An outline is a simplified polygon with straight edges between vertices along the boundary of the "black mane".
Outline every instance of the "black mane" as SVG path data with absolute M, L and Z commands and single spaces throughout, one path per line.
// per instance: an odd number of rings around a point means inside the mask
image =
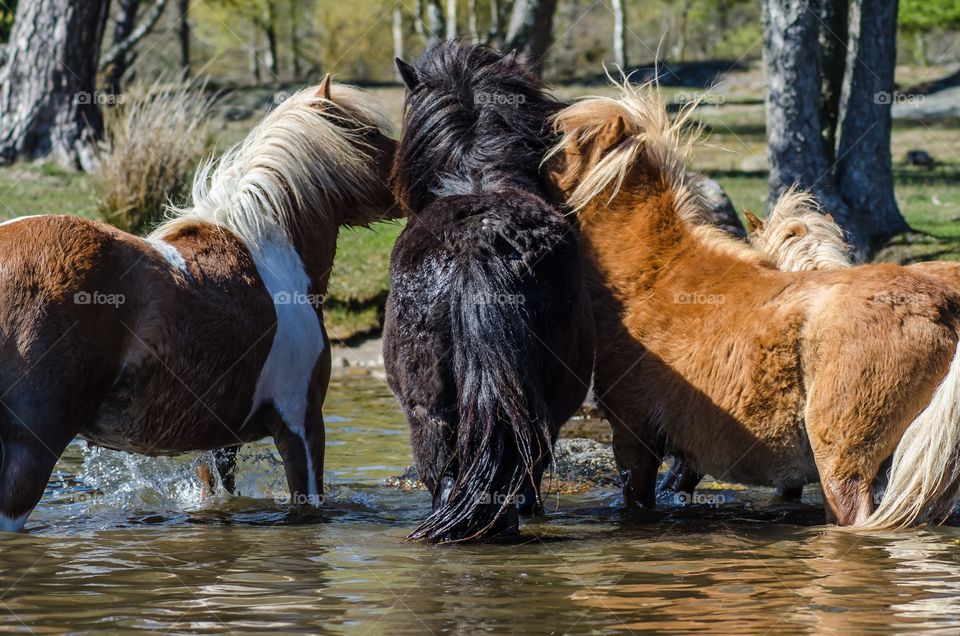
M 537 77 L 512 54 L 504 55 L 487 46 L 464 46 L 456 42 L 440 42 L 431 46 L 412 67 L 416 82 L 408 94 L 404 116 L 404 134 L 395 159 L 392 183 L 399 200 L 411 211 L 419 211 L 436 198 L 448 194 L 465 194 L 497 190 L 508 186 L 535 192 L 542 191 L 539 175 L 540 164 L 553 139 L 549 120 L 563 105 L 545 94 Z

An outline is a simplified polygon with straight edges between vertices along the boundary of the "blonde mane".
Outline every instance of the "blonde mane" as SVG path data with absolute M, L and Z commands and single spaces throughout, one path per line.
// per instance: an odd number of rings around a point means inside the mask
M 625 78 L 620 82 L 614 82 L 622 93 L 617 97 L 596 96 L 583 98 L 559 112 L 554 119 L 555 128 L 562 137 L 546 157 L 555 157 L 572 145 L 581 146 L 595 140 L 619 118 L 625 126 L 622 140 L 614 147 L 607 150 L 599 161 L 588 169 L 567 199 L 568 206 L 578 212 L 610 189 L 609 202 L 617 195 L 631 172 L 645 168 L 652 169 L 672 193 L 676 212 L 697 239 L 719 250 L 750 261 L 771 263 L 745 241 L 732 237 L 713 225 L 708 205 L 697 183 L 702 177 L 688 170 L 689 158 L 693 147 L 701 137 L 702 129 L 690 122 L 698 102 L 686 103 L 672 120 L 658 85 L 650 83 L 634 86 Z
M 811 193 L 791 187 L 780 196 L 762 227 L 751 235 L 750 240 L 753 245 L 773 259 L 779 270 L 794 271 L 849 268 L 853 266 L 850 247 L 845 241 L 843 231 L 832 219 L 824 214 L 817 199 Z
M 391 127 L 385 117 L 378 112 L 368 96 L 353 88 L 338 84 L 331 88 L 332 100 L 319 97 L 317 86 L 304 89 L 284 100 L 251 131 L 244 141 L 226 151 L 218 160 L 208 159 L 198 169 L 192 189 L 192 206 L 183 208 L 169 207 L 171 218 L 153 231 L 150 237 L 163 239 L 182 224 L 197 221 L 209 222 L 228 229 L 251 247 L 258 245 L 268 233 L 280 232 L 289 240 L 306 226 L 322 224 L 329 220 L 335 205 L 363 206 L 370 203 L 370 193 L 375 192 L 378 179 L 369 157 L 356 148 L 365 144 L 361 134 L 363 128 L 376 127 L 385 132 Z

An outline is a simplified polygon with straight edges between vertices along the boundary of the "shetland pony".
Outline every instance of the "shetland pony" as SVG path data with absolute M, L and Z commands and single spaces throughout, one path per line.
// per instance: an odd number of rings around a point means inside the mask
M 433 514 L 410 536 L 438 542 L 464 541 L 517 531 L 517 513 L 538 509 L 540 482 L 560 427 L 582 403 L 589 385 L 593 359 L 593 325 L 575 229 L 546 199 L 538 169 L 551 138 L 549 119 L 559 106 L 545 95 L 530 70 L 510 55 L 504 56 L 487 47 L 441 43 L 430 48 L 413 66 L 397 61 L 408 90 L 402 134 L 391 179 L 398 199 L 409 213 L 409 221 L 393 249 L 384 334 L 384 358 L 389 382 L 407 414 L 417 469 L 433 495 Z
M 852 267 L 852 250 L 844 239 L 844 232 L 835 222 L 832 215 L 823 213 L 819 203 L 813 194 L 791 187 L 779 196 L 765 222 L 749 211 L 745 211 L 751 244 L 774 261 L 778 269 L 785 271 L 812 271 L 824 269 L 842 269 Z M 681 457 L 676 457 L 674 462 L 658 486 L 658 493 L 691 493 L 704 476 L 691 469 Z M 802 495 L 802 486 L 778 490 L 778 497 L 784 500 L 799 499 Z
M 281 453 L 293 504 L 317 504 L 321 501 L 324 434 L 321 410 L 329 376 L 330 356 L 318 301 L 326 290 L 339 224 L 364 224 L 383 216 L 395 203 L 387 181 L 394 143 L 382 133 L 387 124 L 358 90 L 330 85 L 328 76 L 320 86 L 296 94 L 272 111 L 240 145 L 200 169 L 194 185 L 192 208 L 183 209 L 144 240 L 100 223 L 69 216 L 39 216 L 16 219 L 0 226 L 0 294 L 0 350 L 2 467 L 0 471 L 0 529 L 19 531 L 42 495 L 54 465 L 69 442 L 78 436 L 98 446 L 148 455 L 164 455 L 234 446 L 271 435 Z
M 682 131 L 689 109 L 672 123 L 658 94 L 624 85 L 620 98 L 590 98 L 566 108 L 554 121 L 562 136 L 548 165 L 551 182 L 576 211 L 594 272 L 591 280 L 598 339 L 595 387 L 613 427 L 616 458 L 624 476 L 626 500 L 652 506 L 664 439 L 700 472 L 743 483 L 792 487 L 819 480 L 824 490 L 827 522 L 868 528 L 898 528 L 924 522 L 940 522 L 953 511 L 960 493 L 960 356 L 956 355 L 960 322 L 960 293 L 923 270 L 881 263 L 836 270 L 783 272 L 768 257 L 697 222 L 704 209 L 684 172 L 692 137 Z M 870 488 L 883 461 L 894 455 L 886 494 L 875 511 Z

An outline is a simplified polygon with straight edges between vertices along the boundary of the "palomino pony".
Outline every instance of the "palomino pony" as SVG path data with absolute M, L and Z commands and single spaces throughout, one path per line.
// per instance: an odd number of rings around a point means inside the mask
M 563 135 L 550 164 L 552 182 L 576 211 L 595 272 L 591 283 L 598 334 L 596 389 L 613 427 L 616 458 L 623 474 L 626 500 L 652 506 L 664 440 L 700 472 L 743 483 L 791 487 L 821 480 L 828 522 L 870 528 L 897 528 L 924 522 L 940 522 L 952 512 L 960 494 L 960 356 L 956 355 L 960 320 L 960 293 L 920 269 L 881 264 L 835 270 L 784 272 L 762 253 L 697 222 L 704 210 L 684 172 L 692 137 L 681 132 L 689 110 L 672 123 L 658 94 L 624 85 L 620 98 L 590 98 L 560 112 L 555 123 Z M 894 455 L 886 495 L 875 511 L 870 488 L 883 461 Z
M 0 227 L 1 289 L 5 301 L 0 308 L 2 403 L 0 426 L 3 454 L 0 482 L 0 529 L 19 531 L 42 495 L 54 465 L 69 442 L 77 436 L 104 447 L 149 455 L 163 455 L 233 446 L 272 435 L 283 458 L 292 503 L 315 505 L 321 501 L 324 433 L 321 411 L 329 375 L 330 358 L 318 300 L 326 290 L 339 224 L 364 224 L 383 216 L 395 203 L 386 182 L 394 143 L 382 133 L 387 125 L 359 91 L 330 83 L 328 76 L 321 85 L 298 93 L 277 107 L 242 143 L 225 154 L 214 169 L 209 163 L 196 176 L 193 205 L 143 239 L 102 224 L 70 216 L 35 216 L 9 222 Z
M 433 513 L 410 537 L 442 542 L 467 540 L 517 531 L 519 513 L 539 507 L 539 485 L 561 425 L 577 410 L 586 395 L 593 361 L 593 323 L 574 227 L 546 200 L 538 169 L 550 140 L 549 118 L 559 106 L 544 94 L 531 72 L 511 55 L 504 56 L 487 47 L 443 43 L 431 47 L 413 67 L 397 60 L 408 90 L 404 133 L 398 147 L 392 179 L 397 198 L 409 212 L 408 224 L 396 243 L 391 260 L 391 284 L 384 331 L 384 355 L 389 382 L 408 416 L 416 465 L 425 484 L 433 491 Z

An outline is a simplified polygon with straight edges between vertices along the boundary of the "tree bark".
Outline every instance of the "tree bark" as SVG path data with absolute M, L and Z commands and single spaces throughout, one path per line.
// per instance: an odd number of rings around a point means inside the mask
M 101 71 L 117 63 L 121 56 L 127 56 L 142 39 L 151 32 L 163 13 L 167 0 L 155 0 L 153 5 L 149 9 L 139 25 L 135 29 L 131 23 L 130 31 L 124 38 L 117 40 L 115 35 L 113 46 L 102 56 L 99 65 Z M 135 5 L 133 11 L 132 18 L 135 19 L 139 2 L 123 2 L 129 4 Z
M 457 15 L 457 0 L 447 0 L 446 27 L 446 38 L 452 40 L 457 38 L 457 26 L 458 22 Z
M 613 39 L 614 59 L 615 63 L 620 69 L 625 70 L 628 68 L 627 45 L 626 34 L 626 15 L 625 0 L 612 0 L 613 15 L 614 19 Z
M 290 19 L 291 23 L 290 28 L 292 64 L 294 79 L 299 82 L 302 75 L 302 60 L 300 44 L 300 20 L 298 6 L 298 0 L 290 0 Z M 397 9 L 401 10 L 401 25 L 402 23 L 402 8 L 399 4 Z M 402 32 L 401 34 L 401 51 L 402 49 Z M 395 15 L 397 10 L 395 8 Z
M 398 59 L 403 59 L 404 55 L 403 8 L 399 3 L 393 8 L 392 25 L 393 47 L 394 58 Z M 402 84 L 403 79 L 397 68 L 395 75 L 398 82 Z
M 899 210 L 895 200 L 891 152 L 892 108 L 896 56 L 897 0 L 852 0 L 850 7 L 850 43 L 847 64 L 847 84 L 844 90 L 842 108 L 843 113 L 838 151 L 837 178 L 841 195 L 872 247 L 910 229 Z
M 122 88 L 121 82 L 135 58 L 135 54 L 128 48 L 122 46 L 130 37 L 135 29 L 140 0 L 120 0 L 120 13 L 117 19 L 113 35 L 113 44 L 111 48 L 117 51 L 114 56 L 106 77 L 107 84 L 112 94 L 120 94 Z
M 178 33 L 181 75 L 186 79 L 192 76 L 191 33 L 191 27 L 189 17 L 189 10 L 190 0 L 178 0 L 178 12 L 179 16 Z
M 427 0 L 427 39 L 428 43 L 434 43 L 442 38 L 446 30 L 443 10 L 440 4 L 441 0 Z
M 490 0 L 490 26 L 488 32 L 487 43 L 492 46 L 496 46 L 503 39 L 503 22 L 499 0 Z
M 479 32 L 477 10 L 477 4 L 476 0 L 468 0 L 468 31 L 471 43 L 475 43 L 479 42 Z
M 828 160 L 832 164 L 836 158 L 837 137 L 841 98 L 847 62 L 846 58 L 848 34 L 849 0 L 822 0 L 820 37 L 821 55 L 823 74 L 820 111 L 821 115 L 822 135 Z
M 91 169 L 95 161 L 95 143 L 102 132 L 102 121 L 95 87 L 99 53 L 110 0 L 86 0 L 82 2 L 67 0 L 22 0 L 19 5 L 11 37 L 7 63 L 0 71 L 0 163 L 9 163 L 19 158 L 36 159 L 45 157 L 71 168 Z
M 848 232 L 857 255 L 863 258 L 868 251 L 867 237 L 840 197 L 824 147 L 820 110 L 821 73 L 819 39 L 819 22 L 816 10 L 804 0 L 762 0 L 762 23 L 764 36 L 764 64 L 766 80 L 765 110 L 768 145 L 769 187 L 772 201 L 793 184 L 816 193 L 825 207 Z
M 553 41 L 552 31 L 553 19 L 557 6 L 557 0 L 516 0 L 514 4 L 509 27 L 507 31 L 504 49 L 518 51 L 522 59 L 540 74 L 546 61 L 546 56 Z
M 423 41 L 427 40 L 425 29 L 424 16 L 424 0 L 416 0 L 414 8 L 415 19 L 414 22 L 414 31 Z
M 279 64 L 276 22 L 277 24 L 276 0 L 266 0 L 265 7 L 265 13 L 263 23 L 264 34 L 266 39 L 266 64 L 272 76 L 272 81 L 276 81 L 279 74 Z

